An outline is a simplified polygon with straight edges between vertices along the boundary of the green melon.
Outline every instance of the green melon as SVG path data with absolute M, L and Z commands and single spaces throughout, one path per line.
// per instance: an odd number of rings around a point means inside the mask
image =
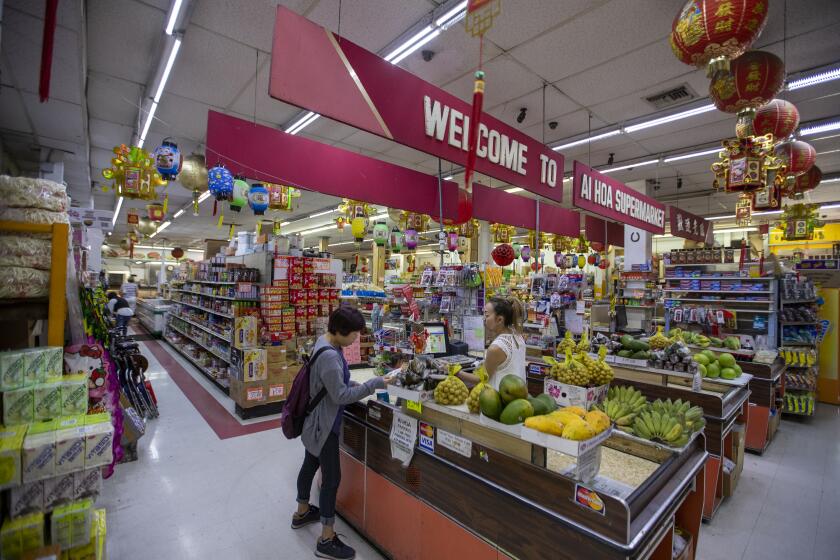
M 494 420 L 498 420 L 503 408 L 500 395 L 494 388 L 487 386 L 482 392 L 479 397 L 479 406 L 481 413 L 485 416 Z
M 525 419 L 534 415 L 534 410 L 532 404 L 525 399 L 515 399 L 506 406 L 499 417 L 499 421 L 504 424 L 511 425 L 524 422 Z

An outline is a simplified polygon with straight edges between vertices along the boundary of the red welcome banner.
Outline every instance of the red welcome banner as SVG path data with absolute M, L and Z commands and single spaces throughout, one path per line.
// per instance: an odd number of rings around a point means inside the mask
M 585 215 L 585 231 L 586 239 L 590 242 L 595 242 L 610 245 L 624 247 L 624 224 L 603 220 L 593 216 Z
M 454 163 L 466 166 L 468 154 L 471 105 L 284 7 L 278 5 L 273 40 L 269 93 L 273 97 Z M 485 113 L 481 117 L 478 133 L 476 171 L 558 202 L 562 201 L 563 156 L 501 121 Z
M 423 214 L 439 214 L 437 177 L 297 136 L 275 129 L 213 111 L 208 111 L 206 150 L 206 162 L 210 166 L 222 163 L 235 174 L 240 174 L 255 180 L 292 185 L 307 190 L 335 196 L 362 200 L 366 202 Z M 443 185 L 443 213 L 446 218 L 456 215 L 457 184 L 446 180 Z
M 657 234 L 662 234 L 665 230 L 665 206 L 659 202 L 642 194 L 612 178 L 601 173 L 575 160 L 573 170 L 573 205 L 616 222 L 623 223 Z
M 704 218 L 685 211 L 675 206 L 669 206 L 670 235 L 687 239 L 698 242 L 706 242 L 707 231 L 713 229 L 713 223 L 709 222 Z

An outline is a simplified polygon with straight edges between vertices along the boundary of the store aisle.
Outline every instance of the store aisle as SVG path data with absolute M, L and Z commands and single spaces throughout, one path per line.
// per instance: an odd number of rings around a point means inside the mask
M 147 433 L 139 442 L 139 461 L 118 466 L 113 479 L 105 481 L 100 504 L 107 509 L 109 557 L 124 560 L 159 558 L 199 558 L 203 560 L 266 559 L 276 560 L 314 557 L 312 551 L 320 524 L 294 531 L 289 526 L 291 513 L 295 505 L 295 478 L 303 456 L 303 448 L 299 441 L 288 441 L 275 429 L 221 440 L 161 366 L 153 353 L 146 348 L 143 353 L 149 358 L 151 379 L 159 401 L 161 416 L 148 424 Z M 339 518 L 336 528 L 357 551 L 360 560 L 382 558 Z M 175 359 L 198 380 L 199 375 L 182 357 Z M 175 355 L 165 342 L 157 342 L 169 354 Z
M 755 560 L 767 558 L 790 558 L 822 560 L 838 557 L 840 546 L 840 437 L 840 407 L 818 404 L 815 418 L 800 421 L 783 419 L 777 436 L 763 456 L 746 453 L 743 475 L 733 497 L 725 502 L 712 522 L 702 526 L 697 560 Z

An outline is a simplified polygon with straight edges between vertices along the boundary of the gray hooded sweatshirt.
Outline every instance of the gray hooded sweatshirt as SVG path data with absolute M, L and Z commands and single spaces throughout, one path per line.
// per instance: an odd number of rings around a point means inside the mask
M 335 350 L 328 349 L 321 353 L 310 369 L 310 399 L 314 399 L 322 387 L 326 387 L 327 393 L 305 421 L 302 434 L 302 441 L 307 451 L 317 457 L 331 432 L 337 415 L 343 406 L 354 403 L 371 394 L 377 389 L 385 388 L 384 380 L 380 377 L 375 377 L 362 384 L 345 384 L 342 358 L 339 354 L 341 348 L 331 347 Z M 313 356 L 320 348 L 331 346 L 323 334 L 318 339 L 312 351 Z

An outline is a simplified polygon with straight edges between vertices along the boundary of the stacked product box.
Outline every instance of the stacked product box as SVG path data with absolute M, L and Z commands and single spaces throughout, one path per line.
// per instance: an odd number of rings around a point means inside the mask
M 263 303 L 264 308 L 268 304 L 267 310 L 263 310 L 263 316 L 272 340 L 282 340 L 286 338 L 319 335 L 326 332 L 328 315 L 339 305 L 339 293 L 337 276 L 321 265 L 327 261 L 323 259 L 296 257 L 278 257 L 275 262 L 275 277 L 268 296 L 264 294 Z
M 267 333 L 274 339 L 287 339 L 292 337 L 295 330 L 295 320 L 294 309 L 290 305 L 290 296 L 288 280 L 278 280 L 271 286 L 262 287 L 260 305 L 263 324 Z

